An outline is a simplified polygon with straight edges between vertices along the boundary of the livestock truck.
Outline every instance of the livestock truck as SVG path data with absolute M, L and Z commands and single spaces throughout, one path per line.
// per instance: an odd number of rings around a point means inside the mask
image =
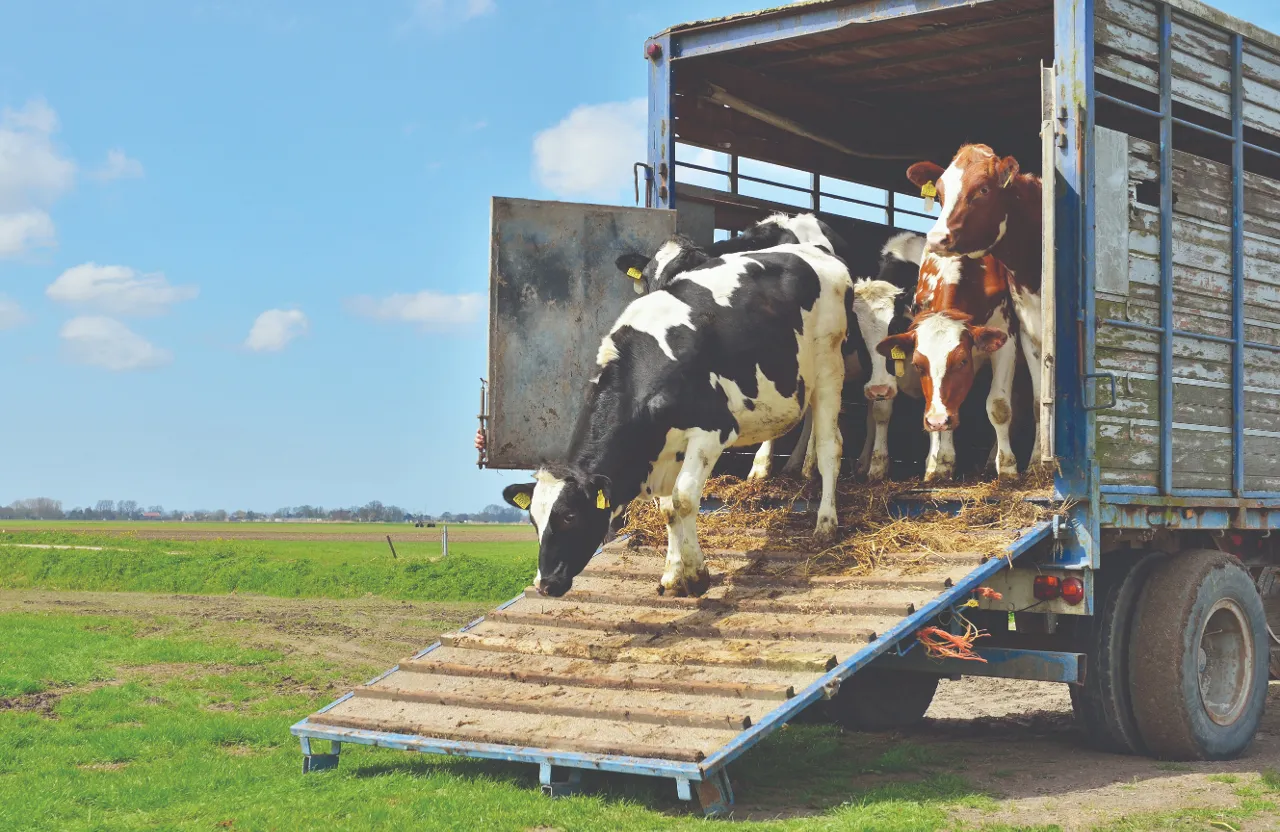
M 854 276 L 874 273 L 877 245 L 896 229 L 926 229 L 934 220 L 903 174 L 912 161 L 946 162 L 964 142 L 983 142 L 1044 176 L 1043 366 L 1038 407 L 1045 460 L 1057 467 L 1053 516 L 1024 530 L 1000 558 L 935 557 L 924 571 L 899 570 L 859 577 L 763 582 L 737 567 L 788 553 L 724 552 L 712 565 L 730 576 L 701 599 L 660 598 L 652 591 L 662 556 L 609 543 L 563 599 L 541 598 L 531 590 L 294 726 L 308 770 L 334 766 L 344 741 L 538 764 L 544 789 L 554 795 L 580 789 L 584 769 L 672 778 L 681 797 L 717 814 L 733 804 L 729 764 L 768 733 L 817 703 L 849 726 L 901 726 L 924 715 L 939 677 L 978 674 L 1067 683 L 1084 735 L 1117 752 L 1216 760 L 1245 752 L 1260 723 L 1280 625 L 1276 528 L 1280 526 L 1280 37 L 1193 0 L 820 0 L 672 27 L 648 40 L 636 56 L 648 72 L 648 157 L 635 166 L 637 208 L 494 199 L 492 219 L 489 395 L 482 409 L 490 468 L 529 469 L 564 452 L 602 336 L 634 294 L 613 263 L 620 254 L 653 251 L 676 230 L 708 245 L 775 212 L 814 211 L 867 258 L 849 264 Z M 912 646 L 919 629 L 976 598 L 981 586 L 993 588 L 968 615 L 992 635 L 976 648 L 986 662 L 933 659 Z M 852 403 L 845 421 L 846 447 L 855 446 L 860 420 Z

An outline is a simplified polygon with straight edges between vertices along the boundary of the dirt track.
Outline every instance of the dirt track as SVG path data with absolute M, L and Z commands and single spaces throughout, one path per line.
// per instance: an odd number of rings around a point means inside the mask
M 1227 763 L 1168 764 L 1145 758 L 1120 756 L 1090 751 L 1073 727 L 1067 688 L 1056 684 L 968 678 L 958 682 L 943 681 L 924 724 L 905 734 L 846 735 L 850 747 L 889 749 L 905 741 L 928 747 L 944 769 L 962 775 L 971 786 L 998 797 L 996 810 L 965 809 L 955 818 L 977 827 L 995 823 L 1032 826 L 1052 822 L 1067 830 L 1087 830 L 1131 814 L 1186 808 L 1235 807 L 1241 803 L 1234 790 L 1257 780 L 1260 772 L 1280 767 L 1280 686 L 1272 685 L 1271 705 L 1255 744 L 1243 759 Z M 23 611 L 126 617 L 144 622 L 147 631 L 233 637 L 244 644 L 327 658 L 350 668 L 342 681 L 316 695 L 336 694 L 430 643 L 441 632 L 450 630 L 485 612 L 485 605 L 408 602 L 369 598 L 348 600 L 267 598 L 258 596 L 206 596 L 28 591 L 0 591 L 0 613 Z M 832 809 L 843 797 L 797 805 L 793 796 L 756 790 L 740 793 L 736 817 L 757 819 L 814 815 Z M 848 785 L 853 792 L 900 779 L 917 779 L 919 775 L 861 775 Z M 1280 819 L 1272 813 L 1239 825 L 1241 831 L 1277 828 Z M 1221 781 L 1223 774 L 1239 778 L 1236 784 Z

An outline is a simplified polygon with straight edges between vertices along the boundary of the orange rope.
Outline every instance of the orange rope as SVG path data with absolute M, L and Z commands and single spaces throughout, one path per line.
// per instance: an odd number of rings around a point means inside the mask
M 965 631 L 960 634 L 953 634 L 937 627 L 926 627 L 917 632 L 917 638 L 931 658 L 950 658 L 987 663 L 987 660 L 976 654 L 973 650 L 974 643 L 978 638 L 987 637 L 989 634 L 976 628 L 972 623 L 957 614 L 965 626 Z

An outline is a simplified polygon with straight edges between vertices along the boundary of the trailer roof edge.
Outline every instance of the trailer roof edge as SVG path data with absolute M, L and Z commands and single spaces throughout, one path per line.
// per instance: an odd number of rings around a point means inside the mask
M 1240 34 L 1246 39 L 1280 53 L 1280 35 L 1267 30 L 1256 24 L 1241 19 L 1199 0 L 1164 0 L 1173 8 L 1233 33 Z M 670 27 L 653 36 L 650 40 L 698 29 L 710 28 L 773 16 L 785 16 L 804 13 L 823 8 L 856 5 L 859 0 L 799 0 L 794 3 L 753 11 L 678 24 Z

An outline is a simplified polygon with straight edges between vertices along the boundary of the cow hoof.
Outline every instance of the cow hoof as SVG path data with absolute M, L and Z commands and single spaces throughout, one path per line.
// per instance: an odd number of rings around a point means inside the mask
M 820 519 L 814 534 L 814 541 L 815 545 L 822 548 L 826 548 L 831 546 L 836 542 L 838 530 L 837 526 L 834 520 L 826 519 Z
M 749 473 L 747 479 L 748 482 L 762 481 L 767 479 L 771 473 L 766 469 L 753 467 Z
M 710 574 L 704 565 L 692 578 L 683 577 L 668 583 L 665 578 L 663 582 L 659 587 L 659 595 L 665 595 L 669 592 L 672 597 L 700 597 L 706 593 L 710 586 Z

